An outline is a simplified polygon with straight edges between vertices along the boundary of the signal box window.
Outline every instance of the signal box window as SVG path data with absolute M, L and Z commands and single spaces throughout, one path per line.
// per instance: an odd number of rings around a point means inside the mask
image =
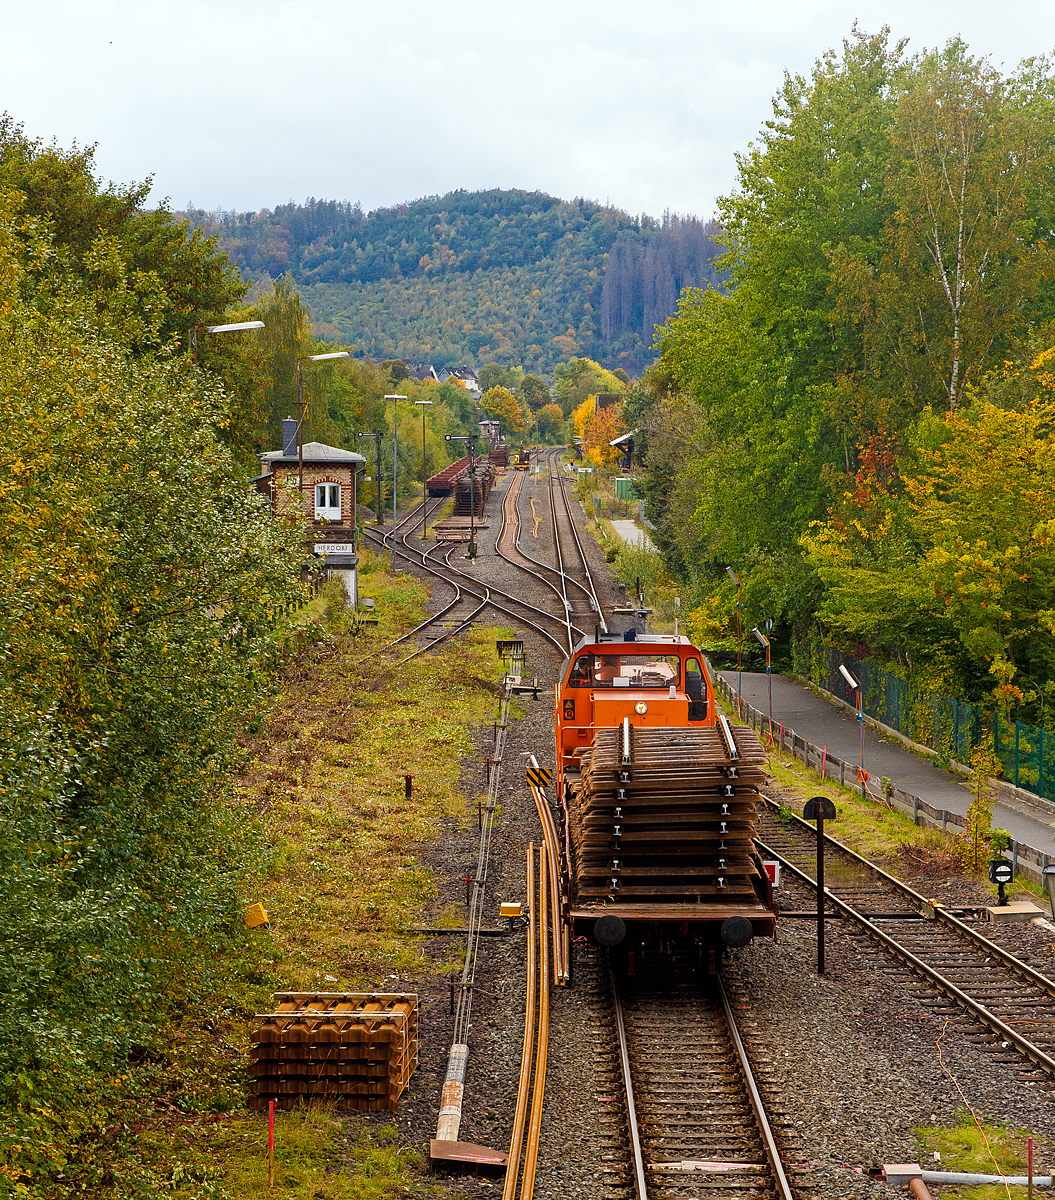
M 339 484 L 326 483 L 315 485 L 315 520 L 341 521 L 341 488 Z

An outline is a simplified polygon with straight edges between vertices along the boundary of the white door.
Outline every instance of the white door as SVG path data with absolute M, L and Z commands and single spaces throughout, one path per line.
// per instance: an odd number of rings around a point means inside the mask
M 322 520 L 339 522 L 342 516 L 341 509 L 341 486 L 337 484 L 327 483 L 315 485 L 315 520 Z

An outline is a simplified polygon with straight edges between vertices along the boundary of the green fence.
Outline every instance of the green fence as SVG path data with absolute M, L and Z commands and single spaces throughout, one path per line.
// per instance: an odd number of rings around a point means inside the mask
M 816 684 L 856 707 L 858 697 L 838 669 L 842 664 L 863 687 L 865 713 L 935 752 L 962 763 L 969 763 L 972 749 L 983 743 L 991 744 L 1004 767 L 1003 778 L 1035 794 L 1055 799 L 1055 735 L 1017 721 L 1010 724 L 978 706 L 943 694 L 922 690 L 917 684 L 875 665 L 841 653 L 836 648 L 821 646 L 811 652 L 811 677 Z

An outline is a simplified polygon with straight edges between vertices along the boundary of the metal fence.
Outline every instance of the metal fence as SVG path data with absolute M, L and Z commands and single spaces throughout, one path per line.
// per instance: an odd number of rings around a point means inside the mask
M 974 704 L 924 689 L 884 668 L 844 654 L 832 647 L 813 647 L 810 654 L 810 679 L 833 695 L 856 707 L 858 698 L 838 669 L 842 664 L 862 685 L 865 713 L 941 756 L 968 765 L 973 748 L 990 744 L 1003 765 L 1005 781 L 1047 799 L 1055 799 L 1055 735 L 1018 721 L 1008 722 Z
M 791 754 L 823 777 L 844 786 L 851 787 L 863 797 L 869 797 L 912 816 L 913 822 L 921 828 L 935 828 L 958 835 L 966 826 L 965 816 L 932 805 L 921 798 L 893 786 L 880 792 L 875 789 L 875 781 L 858 779 L 858 764 L 846 762 L 828 753 L 826 747 L 814 745 L 775 718 L 771 720 L 767 714 L 747 703 L 723 677 L 712 671 L 714 686 L 732 708 L 738 710 L 740 719 L 756 730 L 765 742 Z M 1049 862 L 1049 855 L 1014 838 L 1007 855 L 1012 861 L 1016 877 L 1022 875 L 1034 883 L 1046 885 L 1042 872 Z

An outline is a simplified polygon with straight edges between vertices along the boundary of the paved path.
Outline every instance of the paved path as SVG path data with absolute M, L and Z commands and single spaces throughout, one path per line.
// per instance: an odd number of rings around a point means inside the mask
M 648 550 L 654 550 L 654 545 L 646 532 L 633 520 L 618 519 L 610 522 L 619 537 L 630 544 Z
M 774 674 L 772 678 L 773 718 L 817 746 L 827 746 L 829 753 L 853 765 L 860 761 L 860 726 L 855 717 L 790 679 Z M 885 775 L 895 786 L 940 808 L 965 815 L 971 797 L 965 780 L 937 767 L 866 725 L 864 765 L 875 781 Z M 1055 856 L 1055 817 L 1038 811 L 1035 818 L 997 803 L 994 812 L 994 824 L 1006 829 L 1023 843 Z M 769 712 L 766 674 L 745 672 L 741 676 L 741 695 L 763 713 Z M 738 672 L 726 670 L 720 672 L 736 693 Z

